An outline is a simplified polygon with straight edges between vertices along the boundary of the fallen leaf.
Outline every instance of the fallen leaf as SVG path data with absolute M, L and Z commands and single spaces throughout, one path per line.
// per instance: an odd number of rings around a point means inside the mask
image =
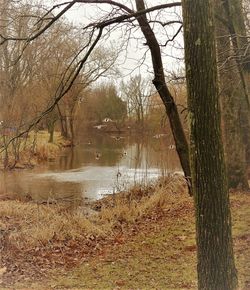
M 125 285 L 125 281 L 121 280 L 117 280 L 116 282 L 115 280 L 115 284 L 118 286 L 124 286 Z
M 5 267 L 1 268 L 0 269 L 0 276 L 2 276 L 7 270 L 7 268 Z

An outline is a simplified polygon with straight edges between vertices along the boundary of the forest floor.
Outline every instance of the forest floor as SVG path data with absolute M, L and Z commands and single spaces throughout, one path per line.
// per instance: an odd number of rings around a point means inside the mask
M 92 209 L 87 211 L 84 205 L 46 204 L 39 205 L 30 201 L 6 200 L 0 200 L 0 289 L 176 289 L 196 289 L 197 285 L 196 268 L 196 254 L 193 200 L 188 196 L 183 179 L 176 177 L 145 188 L 135 188 L 128 192 L 105 198 L 90 205 Z M 231 201 L 233 221 L 233 233 L 236 262 L 241 290 L 250 289 L 250 231 L 250 193 L 232 192 Z

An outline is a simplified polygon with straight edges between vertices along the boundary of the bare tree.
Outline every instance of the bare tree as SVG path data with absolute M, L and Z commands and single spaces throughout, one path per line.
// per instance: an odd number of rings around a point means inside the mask
M 109 36 L 112 31 L 124 23 L 130 24 L 130 28 L 127 30 L 127 34 L 131 34 L 132 29 L 135 27 L 134 22 L 138 21 L 142 33 L 146 39 L 146 43 L 150 51 L 153 65 L 154 77 L 153 82 L 165 106 L 170 123 L 180 161 L 191 192 L 190 177 L 189 154 L 188 145 L 184 131 L 182 126 L 177 108 L 174 99 L 169 90 L 166 83 L 164 73 L 160 47 L 152 27 L 147 19 L 146 14 L 156 10 L 177 7 L 181 5 L 181 2 L 170 3 L 154 6 L 147 9 L 146 8 L 143 0 L 136 0 L 136 10 L 116 1 L 92 0 L 76 0 L 72 1 L 66 2 L 54 6 L 45 14 L 39 20 L 32 30 L 29 37 L 9 37 L 1 34 L 2 43 L 12 40 L 24 40 L 26 45 L 36 39 L 49 30 L 51 26 L 76 4 L 79 3 L 86 5 L 95 3 L 99 5 L 104 4 L 109 4 L 111 9 L 101 18 L 85 26 L 84 31 L 89 34 L 89 40 L 86 45 L 80 50 L 84 52 L 77 62 L 71 63 L 74 69 L 67 73 L 62 77 L 60 86 L 57 90 L 54 97 L 54 103 L 45 110 L 32 124 L 28 129 L 36 124 L 48 113 L 54 108 L 63 96 L 67 94 L 77 77 L 84 67 L 90 55 L 101 39 Z M 60 8 L 60 12 L 54 15 L 56 8 Z M 166 23 L 162 25 L 165 29 L 167 25 Z M 169 43 L 166 40 L 165 44 Z
M 190 115 L 191 119 L 191 148 L 192 174 L 195 196 L 197 231 L 198 257 L 198 277 L 200 289 L 236 289 L 237 280 L 233 256 L 230 213 L 228 191 L 226 182 L 223 152 L 220 127 L 220 115 L 218 99 L 218 89 L 214 40 L 212 0 L 184 1 L 183 2 L 186 54 L 186 67 L 188 82 Z M 177 21 L 179 25 L 173 36 L 162 42 L 158 39 L 154 29 L 157 23 L 166 30 L 169 22 L 156 19 L 152 20 L 153 11 L 163 11 L 181 6 L 180 2 L 167 3 L 146 8 L 144 0 L 135 0 L 135 10 L 132 5 L 125 5 L 118 1 L 106 0 L 73 0 L 55 5 L 44 14 L 37 16 L 36 20 L 26 36 L 1 35 L 1 43 L 5 44 L 11 41 L 24 41 L 23 52 L 27 49 L 31 43 L 50 31 L 51 27 L 57 22 L 77 3 L 87 8 L 94 4 L 99 6 L 108 5 L 109 9 L 102 10 L 98 17 L 83 27 L 84 35 L 84 43 L 67 66 L 52 97 L 52 101 L 44 111 L 28 126 L 26 131 L 33 127 L 45 116 L 50 113 L 69 92 L 73 85 L 84 70 L 88 61 L 98 45 L 109 37 L 114 30 L 126 27 L 124 34 L 129 37 L 135 35 L 139 27 L 144 38 L 144 43 L 151 55 L 153 70 L 153 83 L 162 100 L 169 119 L 181 164 L 190 187 L 190 179 L 191 173 L 189 161 L 189 148 L 174 98 L 166 83 L 162 58 L 162 49 L 172 41 L 179 32 L 182 24 Z M 58 7 L 60 12 L 55 13 Z M 23 135 L 24 131 L 17 136 Z
M 126 83 L 123 82 L 122 85 L 123 98 L 127 100 L 128 115 L 131 117 L 135 116 L 136 118 L 137 126 L 143 129 L 144 127 L 145 120 L 149 105 L 150 101 L 150 97 L 152 94 L 152 86 L 150 82 L 146 79 L 143 79 L 141 75 L 137 75 L 135 76 L 130 78 L 130 80 Z
M 51 26 L 50 33 L 44 32 L 36 41 L 23 43 L 22 41 L 4 41 L 0 47 L 2 51 L 0 58 L 1 65 L 0 74 L 2 83 L 1 98 L 1 116 L 4 121 L 2 125 L 4 132 L 4 139 L 1 145 L 4 149 L 6 153 L 5 163 L 7 167 L 9 156 L 8 152 L 10 143 L 15 152 L 15 156 L 19 157 L 17 150 L 21 141 L 17 137 L 23 136 L 40 121 L 44 116 L 50 133 L 50 141 L 53 141 L 53 136 L 55 124 L 59 117 L 65 121 L 62 125 L 67 125 L 67 129 L 68 137 L 73 138 L 73 130 L 74 126 L 73 122 L 76 109 L 76 105 L 82 96 L 82 91 L 101 76 L 107 76 L 109 71 L 109 75 L 118 71 L 113 66 L 118 52 L 111 49 L 107 51 L 108 47 L 96 49 L 91 55 L 84 60 L 84 69 L 78 70 L 84 48 L 88 47 L 89 39 L 83 41 L 80 37 L 79 29 L 74 28 L 65 19 L 58 19 L 58 21 Z M 11 6 L 12 2 L 4 1 L 5 6 L 1 7 L 3 18 L 1 18 L 3 23 L 1 33 L 7 35 L 15 35 L 16 39 L 22 38 L 25 32 L 32 30 L 34 20 L 40 19 L 43 10 L 34 10 L 32 5 Z M 61 94 L 65 95 L 65 100 L 59 104 L 59 101 L 62 99 Z M 41 108 L 48 108 L 41 114 Z M 70 84 L 66 91 L 64 86 Z M 69 93 L 69 87 L 73 87 L 71 91 Z M 5 11 L 12 11 L 9 14 Z
M 240 0 L 227 0 L 223 2 L 226 13 L 225 17 L 227 22 L 232 44 L 234 53 L 234 57 L 237 63 L 238 73 L 240 77 L 241 83 L 243 90 L 240 102 L 241 104 L 240 110 L 241 118 L 241 125 L 243 137 L 243 141 L 246 146 L 246 159 L 248 163 L 248 166 L 250 166 L 250 45 L 249 36 L 250 30 L 247 31 L 247 26 L 246 22 L 244 18 L 244 1 Z M 247 9 L 249 14 L 249 4 Z
M 243 113 L 244 119 L 247 122 L 246 114 L 241 111 L 247 111 L 246 101 L 244 86 L 238 69 L 237 62 L 234 56 L 234 50 L 231 44 L 230 33 L 228 26 L 217 17 L 216 27 L 217 39 L 216 41 L 217 45 L 218 63 L 219 72 L 220 94 L 220 98 L 222 107 L 222 111 L 224 132 L 224 143 L 229 184 L 230 188 L 235 188 L 240 187 L 244 189 L 249 189 L 247 174 L 246 147 L 243 136 L 245 130 L 241 129 L 242 114 L 239 114 L 239 111 Z M 217 1 L 215 11 L 216 15 L 220 15 L 223 19 L 227 19 L 223 3 L 223 1 Z M 243 124 L 247 127 L 247 123 Z

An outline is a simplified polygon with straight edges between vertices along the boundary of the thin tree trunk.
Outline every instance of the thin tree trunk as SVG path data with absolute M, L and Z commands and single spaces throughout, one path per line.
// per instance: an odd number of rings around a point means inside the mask
M 65 127 L 65 117 L 63 116 L 59 106 L 59 104 L 57 104 L 57 108 L 59 116 L 60 123 L 61 129 L 61 135 L 65 138 L 67 138 L 67 133 Z
M 183 0 L 184 37 L 185 45 L 185 55 L 186 71 L 188 94 L 188 104 L 190 119 L 190 132 L 191 136 L 190 145 L 190 155 L 192 175 L 192 181 L 195 200 L 196 220 L 196 234 L 198 266 L 198 289 L 207 290 L 232 290 L 237 288 L 237 275 L 235 267 L 232 243 L 231 222 L 231 218 L 228 189 L 225 170 L 223 148 L 220 123 L 220 113 L 218 93 L 217 66 L 214 29 L 213 9 L 212 0 Z
M 68 112 L 66 109 L 66 115 L 65 119 L 66 117 L 65 124 L 66 125 L 65 128 L 66 126 L 67 139 L 71 140 L 71 130 L 70 119 L 70 115 L 69 117 Z
M 52 143 L 54 142 L 54 130 L 55 124 L 56 123 L 52 122 L 48 125 L 49 139 L 49 141 L 47 142 Z
M 227 26 L 223 25 L 218 19 L 216 23 L 217 47 L 218 63 L 220 79 L 219 77 L 220 85 L 220 97 L 222 108 L 222 112 L 224 124 L 224 142 L 226 157 L 226 161 L 229 185 L 230 188 L 241 188 L 247 190 L 249 189 L 247 174 L 246 151 L 245 143 L 243 143 L 243 139 L 241 127 L 241 102 L 244 97 L 244 90 L 235 59 L 232 58 L 232 51 L 229 31 Z M 224 8 L 221 1 L 216 1 L 216 14 L 224 17 L 225 13 Z
M 243 141 L 246 145 L 246 158 L 249 166 L 250 164 L 250 93 L 250 44 L 249 39 L 247 36 L 243 13 L 242 2 L 241 0 L 223 0 L 224 7 L 226 14 L 225 20 L 226 19 L 230 34 L 235 56 L 236 61 L 243 88 L 243 92 L 241 98 L 241 109 L 240 113 L 241 119 L 241 126 L 243 134 Z
M 7 141 L 5 135 L 3 135 L 4 152 L 4 158 L 3 162 L 4 168 L 5 170 L 9 165 L 9 154 L 8 150 Z
M 150 50 L 153 65 L 154 73 L 154 78 L 153 82 L 164 104 L 166 111 L 168 117 L 175 142 L 176 148 L 185 177 L 188 183 L 190 195 L 192 191 L 191 188 L 191 174 L 189 160 L 189 149 L 188 144 L 178 112 L 177 107 L 171 94 L 166 84 L 164 73 L 163 66 L 159 44 L 147 20 L 146 15 L 142 15 L 137 18 L 138 22 L 140 26 L 141 30 L 145 37 Z M 136 0 L 136 4 L 138 12 L 145 9 L 145 5 L 143 0 Z
M 70 118 L 70 130 L 71 142 L 71 146 L 75 145 L 74 144 L 74 120 L 72 115 Z

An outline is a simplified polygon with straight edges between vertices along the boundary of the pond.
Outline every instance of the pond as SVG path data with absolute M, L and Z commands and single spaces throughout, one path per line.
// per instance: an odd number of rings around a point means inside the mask
M 34 200 L 41 201 L 59 199 L 66 200 L 87 198 L 94 199 L 98 199 L 107 194 L 111 194 L 121 190 L 126 189 L 136 184 L 146 184 L 162 175 L 166 175 L 181 170 L 177 154 L 171 141 L 163 134 L 152 136 L 139 136 L 135 137 L 97 134 L 93 135 L 89 134 L 80 138 L 75 147 L 64 149 L 55 161 L 44 163 L 31 170 L 17 170 L 10 172 L 1 173 L 0 180 L 0 193 L 12 193 L 20 195 L 30 195 Z

